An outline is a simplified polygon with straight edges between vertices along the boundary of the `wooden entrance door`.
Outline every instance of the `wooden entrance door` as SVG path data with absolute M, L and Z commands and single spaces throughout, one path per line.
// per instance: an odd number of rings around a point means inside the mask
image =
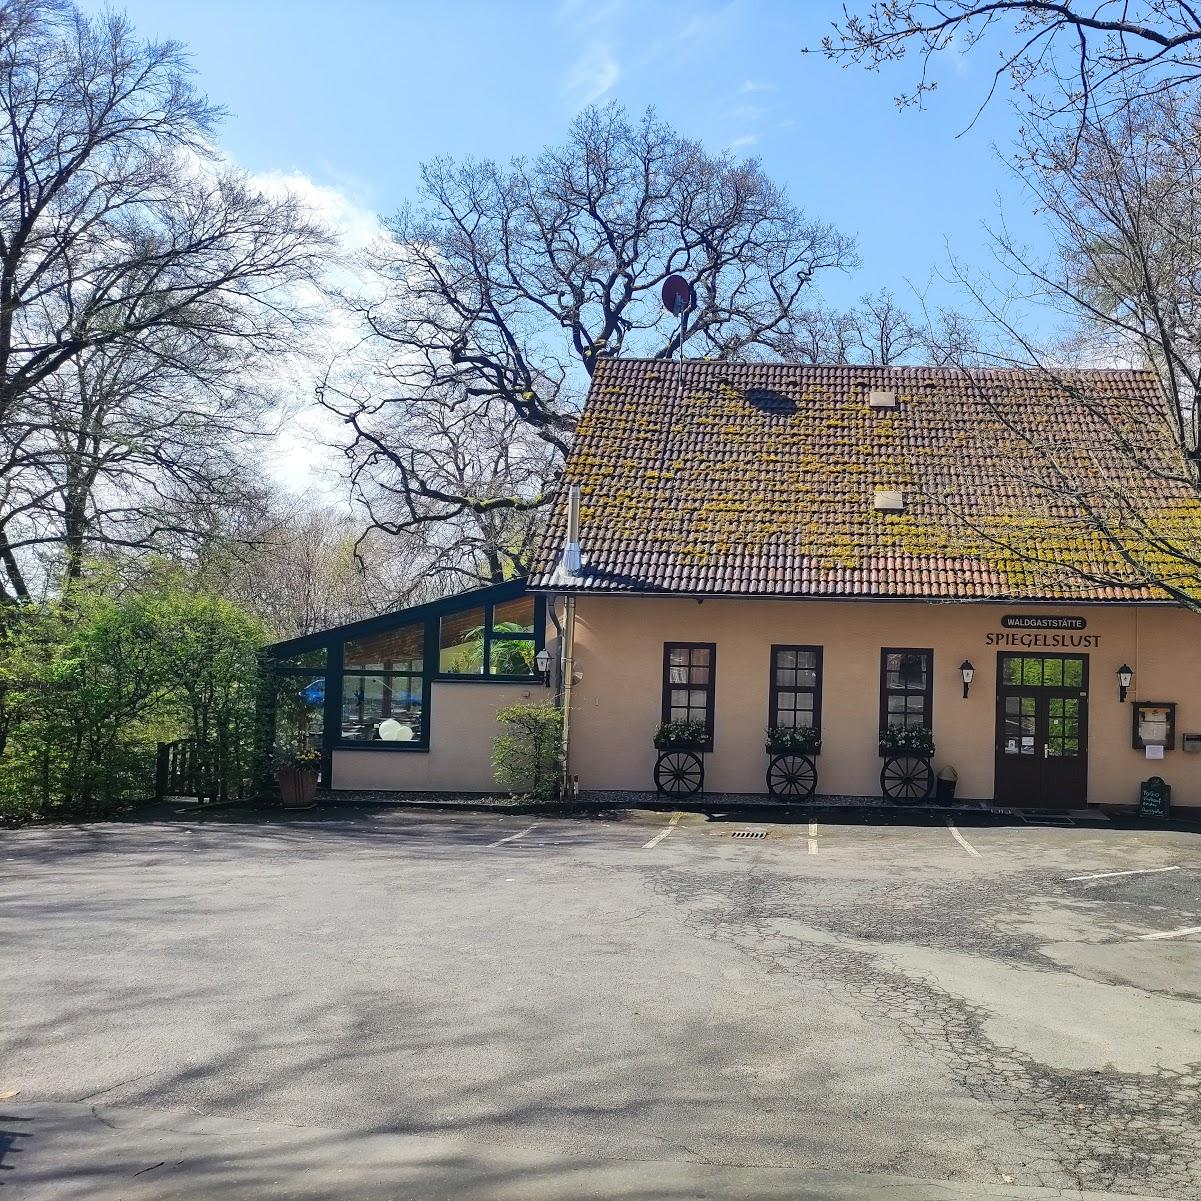
M 1083 806 L 1087 795 L 1087 738 L 1088 656 L 1076 655 L 1000 653 L 998 657 L 995 780 L 994 792 L 997 803 L 1020 807 L 1043 808 L 1070 808 Z

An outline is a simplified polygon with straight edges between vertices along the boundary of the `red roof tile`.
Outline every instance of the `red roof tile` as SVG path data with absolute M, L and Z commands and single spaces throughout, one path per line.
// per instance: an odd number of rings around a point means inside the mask
M 1148 514 L 1190 554 L 1201 558 L 1201 508 L 1174 453 L 1163 399 L 1150 372 L 1084 371 L 1056 380 L 1039 371 L 894 368 L 614 359 L 598 365 L 564 478 L 581 485 L 582 576 L 570 582 L 555 573 L 566 529 L 562 504 L 552 517 L 529 584 L 605 592 L 955 599 L 1102 600 L 1162 599 L 1165 594 L 1149 583 L 1157 572 L 1179 572 L 1178 585 L 1201 593 L 1195 572 L 1141 540 L 1136 523 Z M 1083 518 L 1078 502 L 1062 496 L 1064 480 L 1089 492 L 1090 501 L 1120 528 L 1127 556 Z M 874 511 L 875 489 L 901 490 L 906 503 L 901 515 Z M 896 390 L 896 410 L 869 409 L 870 389 Z

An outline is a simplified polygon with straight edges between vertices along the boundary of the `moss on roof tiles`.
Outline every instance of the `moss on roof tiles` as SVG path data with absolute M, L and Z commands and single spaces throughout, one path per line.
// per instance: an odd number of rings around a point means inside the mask
M 1074 376 L 1080 398 L 1071 400 L 1038 372 L 826 367 L 692 362 L 668 369 L 659 361 L 608 360 L 598 367 L 564 477 L 581 485 L 581 540 L 587 566 L 580 586 L 610 589 L 789 594 L 1097 599 L 1152 596 L 1112 544 L 1032 481 L 1049 478 L 1048 465 L 1014 430 L 1050 431 L 1056 468 L 1087 488 L 1093 479 L 1134 489 L 1155 512 L 1157 533 L 1201 555 L 1201 507 L 1187 486 L 1164 477 L 1173 468 L 1162 400 L 1151 374 L 1131 372 L 1083 372 Z M 564 514 L 559 509 L 550 524 L 531 582 L 549 585 L 563 539 Z M 1131 530 L 1129 546 L 1148 568 L 1195 584 L 1171 553 L 1152 551 Z M 1116 437 L 1128 438 L 1163 475 L 1135 477 L 1130 460 L 1113 448 Z M 893 516 L 873 511 L 875 488 L 903 491 L 907 509 Z M 897 409 L 870 410 L 865 395 L 882 386 L 897 391 Z M 1097 582 L 1081 581 L 1079 571 L 1092 572 Z

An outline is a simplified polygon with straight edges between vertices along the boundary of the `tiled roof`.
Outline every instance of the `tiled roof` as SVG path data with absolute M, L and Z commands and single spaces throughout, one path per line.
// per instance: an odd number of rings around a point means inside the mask
M 1057 481 L 1095 482 L 1095 504 L 1122 527 L 1133 560 L 1155 572 L 1178 571 L 1178 585 L 1201 593 L 1195 573 L 1179 567 L 1180 560 L 1144 543 L 1115 497 L 1124 491 L 1179 545 L 1201 558 L 1201 509 L 1172 450 L 1165 404 L 1151 373 L 1085 370 L 1058 382 L 1038 371 L 895 368 L 615 359 L 599 364 L 565 470 L 565 482 L 581 484 L 582 576 L 571 581 L 556 572 L 565 532 L 565 503 L 556 508 L 531 576 L 530 586 L 610 592 L 960 599 L 1097 600 L 1163 599 L 1165 594 L 1081 516 L 1078 504 L 1055 499 Z M 873 503 L 877 488 L 903 492 L 903 513 L 878 512 Z M 869 409 L 870 390 L 895 390 L 896 409 Z

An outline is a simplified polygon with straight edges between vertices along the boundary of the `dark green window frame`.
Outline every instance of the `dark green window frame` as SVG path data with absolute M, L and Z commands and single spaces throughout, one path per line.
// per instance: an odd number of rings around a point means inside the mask
M 433 677 L 438 682 L 465 682 L 485 680 L 499 682 L 526 682 L 539 677 L 534 660 L 538 650 L 542 649 L 542 632 L 545 620 L 545 604 L 541 597 L 533 595 L 533 631 L 527 634 L 504 632 L 498 637 L 495 633 L 495 611 L 498 606 L 510 603 L 513 598 L 479 605 L 468 605 L 441 615 L 436 624 L 437 651 L 433 662 L 439 665 L 441 654 L 441 623 L 443 618 L 482 607 L 484 612 L 482 655 L 482 671 L 476 672 L 456 673 L 435 669 Z M 529 643 L 531 652 L 531 671 L 526 673 L 499 673 L 491 671 L 493 644 L 497 642 Z
M 532 660 L 545 644 L 546 600 L 542 595 L 526 593 L 523 581 L 511 581 L 296 639 L 265 648 L 263 655 L 264 667 L 274 675 L 325 676 L 323 750 L 323 780 L 331 780 L 332 750 L 355 750 L 376 753 L 427 753 L 435 719 L 432 702 L 433 682 L 526 683 L 540 680 L 537 670 L 517 675 L 440 673 L 439 668 L 441 618 L 480 607 L 485 609 L 484 664 L 489 665 L 493 641 L 530 641 Z M 406 625 L 423 624 L 422 721 L 419 737 L 409 742 L 341 739 L 343 683 L 347 676 L 381 674 L 343 666 L 345 643 Z M 533 633 L 505 634 L 493 639 L 495 608 L 529 595 L 533 600 Z M 317 662 L 324 652 L 324 666 Z

